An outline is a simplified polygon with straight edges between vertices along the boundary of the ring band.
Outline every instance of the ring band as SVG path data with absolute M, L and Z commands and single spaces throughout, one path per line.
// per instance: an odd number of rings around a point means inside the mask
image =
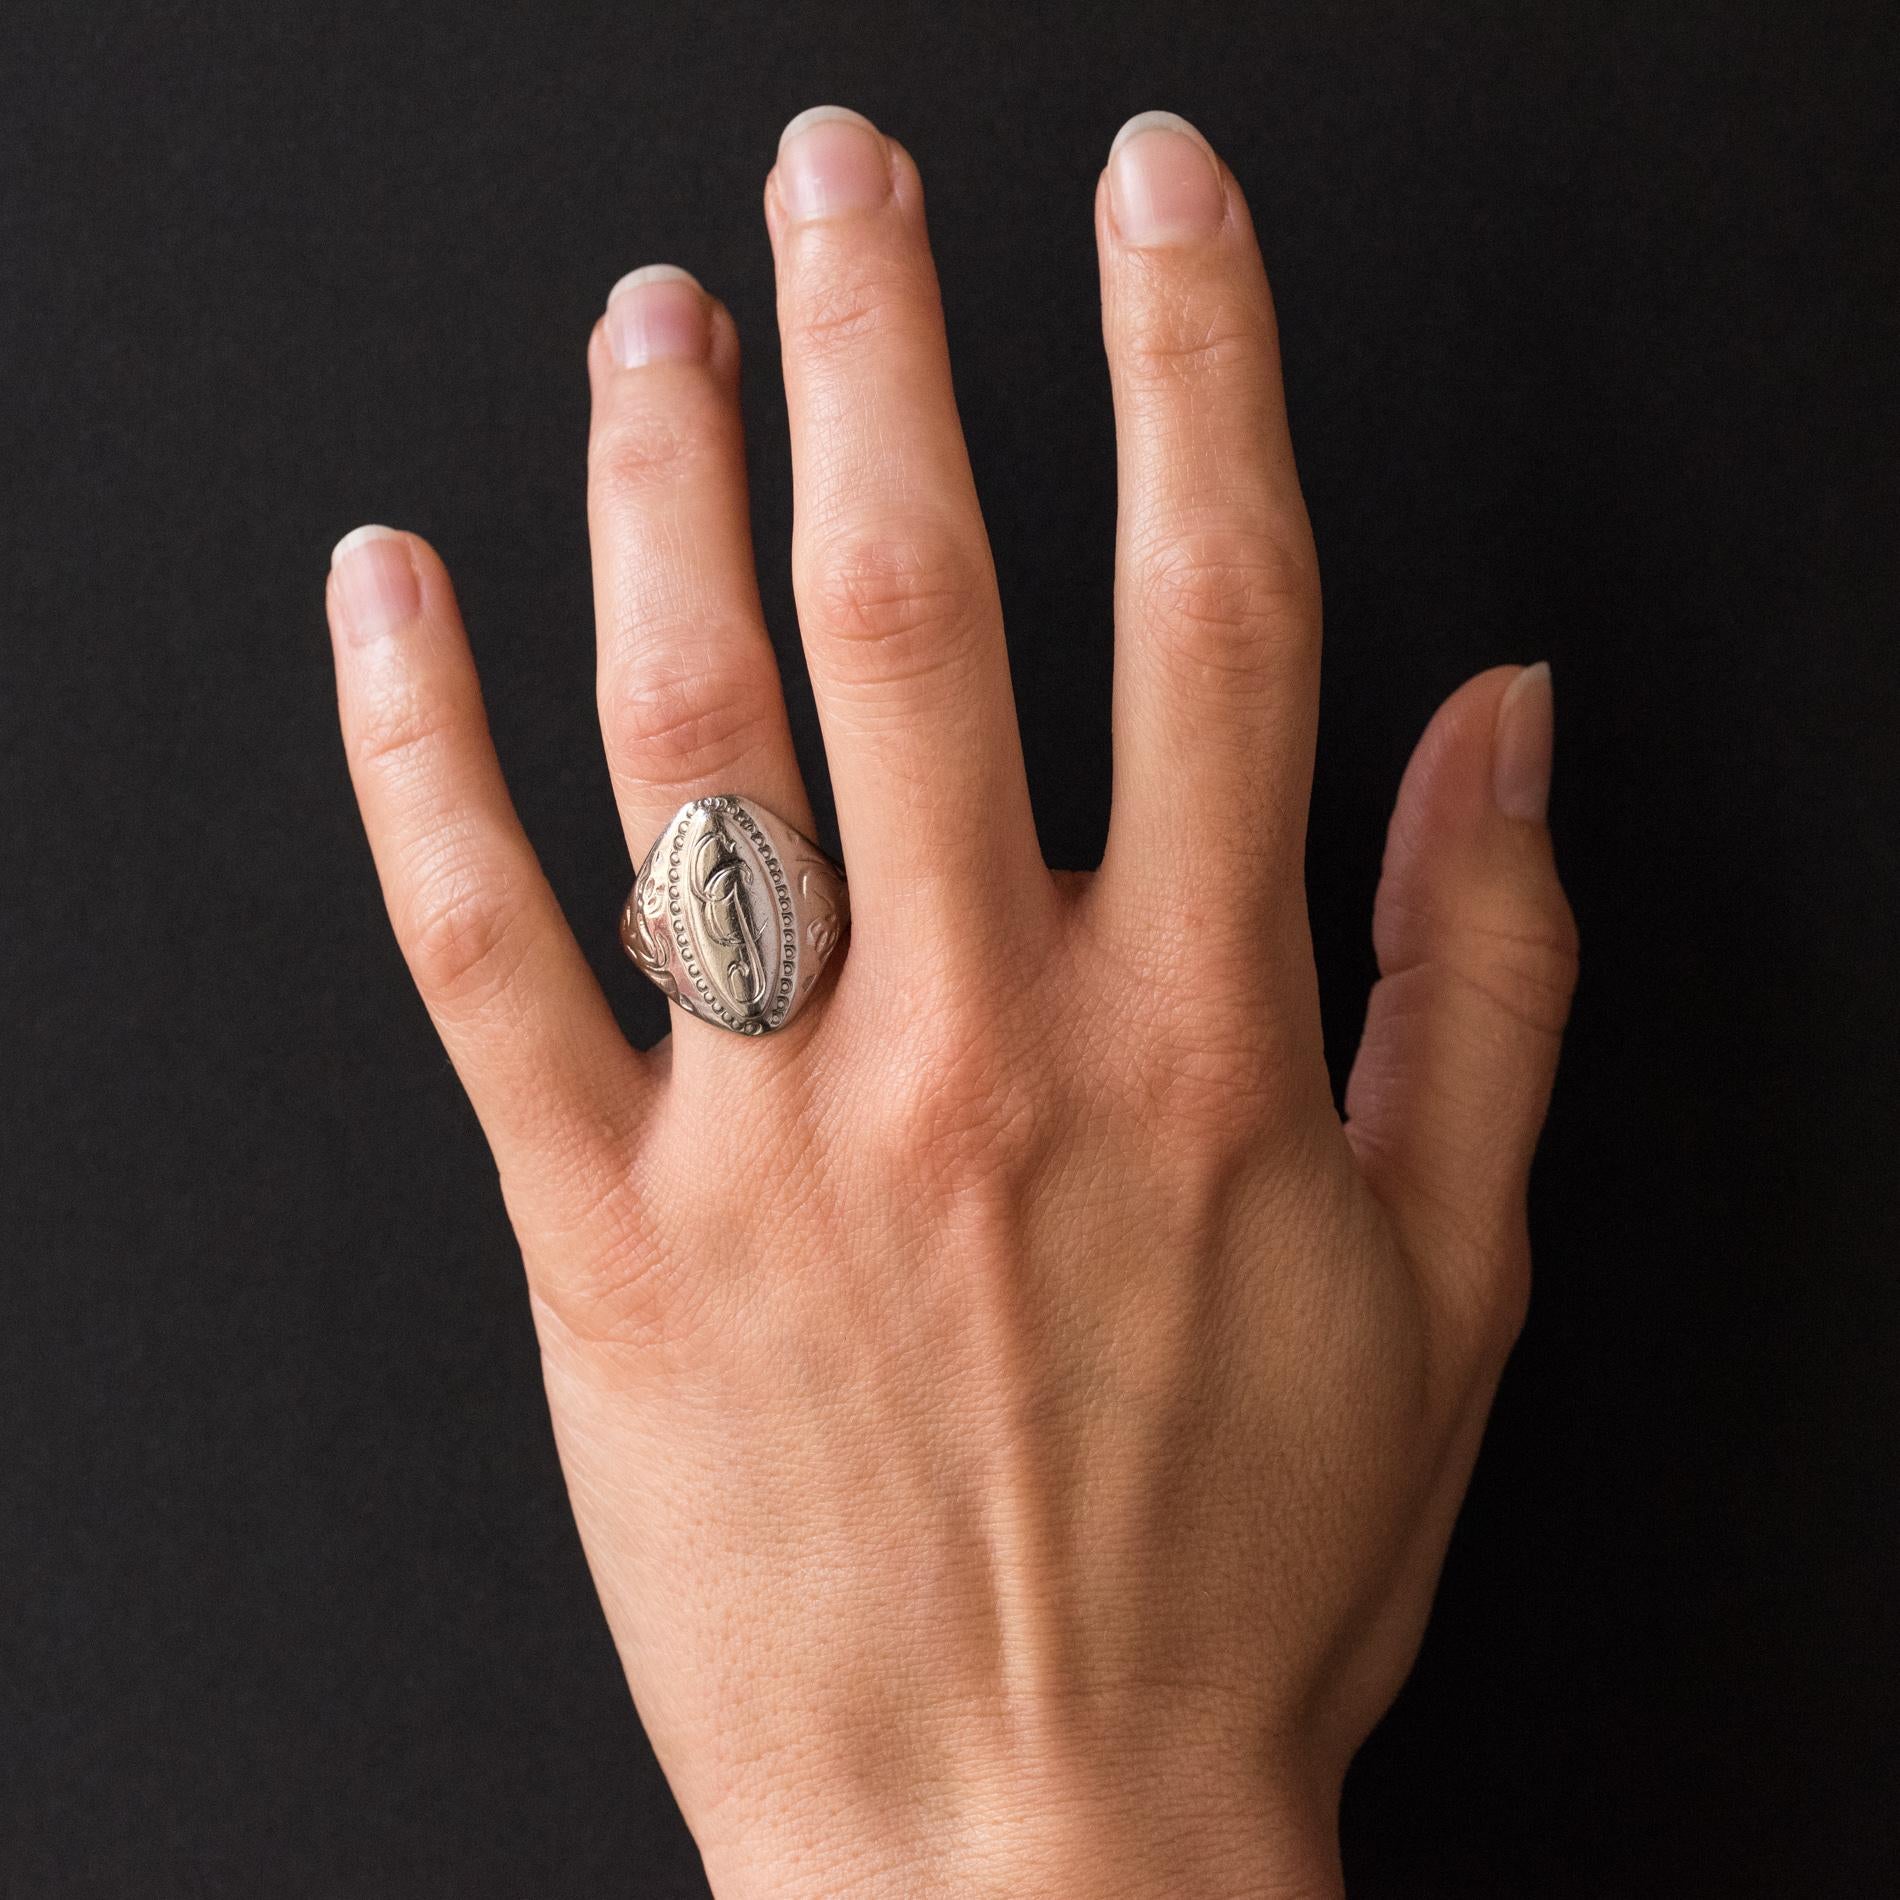
M 643 861 L 621 919 L 620 938 L 626 953 L 669 999 L 694 1016 L 739 1034 L 756 1035 L 782 1028 L 797 1014 L 849 926 L 849 902 L 844 872 L 796 828 L 755 802 L 731 793 L 689 800 L 668 822 Z

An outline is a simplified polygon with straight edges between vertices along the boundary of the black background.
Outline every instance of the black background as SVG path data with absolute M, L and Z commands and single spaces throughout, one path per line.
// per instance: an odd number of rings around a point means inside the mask
M 807 755 L 820 775 L 787 589 L 788 469 L 759 193 L 784 118 L 826 98 L 856 104 L 907 141 L 925 170 L 967 425 L 998 551 L 1038 813 L 1052 861 L 1090 863 L 1106 829 L 1110 423 L 1097 337 L 1089 194 L 1116 124 L 1157 104 L 1197 119 L 1250 191 L 1280 300 L 1294 424 L 1328 580 L 1328 660 L 1310 868 L 1332 1050 L 1349 1055 L 1370 970 L 1366 928 L 1383 822 L 1405 754 L 1438 699 L 1482 665 L 1550 656 L 1558 678 L 1558 845 L 1586 938 L 1586 974 L 1535 1196 L 1540 1280 L 1416 1677 L 1354 1773 L 1344 1826 L 1355 1896 L 1868 1894 L 1893 1891 L 1896 1702 L 1896 912 L 1896 38 L 1891 7 L 1158 5 L 1053 7 L 33 7 L 10 14 L 0 96 L 0 399 L 9 497 L 0 521 L 5 1269 L 0 1281 L 0 1893 L 23 1896 L 672 1896 L 704 1892 L 691 1846 L 641 1738 L 583 1567 L 549 1437 L 517 1261 L 483 1146 L 387 937 L 336 741 L 320 593 L 330 542 L 363 518 L 429 533 L 456 572 L 517 795 L 555 883 L 635 1031 L 655 1026 L 610 937 L 628 873 L 595 740 L 582 493 L 583 339 L 609 284 L 640 261 L 682 261 L 731 302 L 746 340 L 762 570 Z

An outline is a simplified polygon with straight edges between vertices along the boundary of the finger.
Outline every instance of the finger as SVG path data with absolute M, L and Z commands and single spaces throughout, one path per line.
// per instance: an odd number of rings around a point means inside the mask
M 1196 130 L 1170 114 L 1143 113 L 1118 134 L 1096 201 L 1105 334 L 1115 409 L 1119 476 L 1114 704 L 1114 800 L 1104 888 L 1125 891 L 1136 909 L 1160 870 L 1177 886 L 1216 894 L 1214 923 L 1250 952 L 1258 944 L 1263 907 L 1283 898 L 1282 913 L 1302 927 L 1301 865 L 1317 703 L 1320 612 L 1316 562 L 1287 427 L 1274 313 L 1262 262 L 1239 187 Z
M 592 392 L 588 493 L 598 632 L 598 701 L 607 757 L 630 853 L 637 865 L 668 820 L 688 798 L 720 791 L 752 796 L 808 834 L 814 825 L 794 753 L 776 661 L 763 621 L 749 530 L 743 442 L 738 397 L 738 340 L 731 318 L 689 275 L 670 266 L 652 266 L 620 280 L 587 352 Z
M 1034 840 L 993 568 L 955 405 L 937 284 L 924 226 L 921 183 L 910 157 L 856 115 L 821 107 L 788 125 L 765 198 L 777 263 L 780 319 L 795 482 L 794 581 L 852 880 L 856 941 L 887 931 L 940 950 L 949 928 L 965 932 L 1009 889 L 1049 887 Z
M 1369 1180 L 1430 1258 L 1445 1261 L 1455 1291 L 1475 1317 L 1496 1316 L 1513 1333 L 1525 1290 L 1524 1191 L 1545 1113 L 1576 974 L 1578 936 L 1558 878 L 1545 817 L 1552 748 L 1551 675 L 1541 666 L 1488 671 L 1459 690 L 1432 720 L 1406 772 L 1392 822 L 1375 912 L 1375 942 L 1380 972 L 1346 1099 L 1348 1131 Z
M 371 526 L 338 544 L 327 591 L 343 732 L 353 781 L 399 946 L 506 1175 L 530 1192 L 557 1191 L 607 1150 L 638 1107 L 645 1080 L 564 920 L 514 813 L 487 730 L 476 676 L 446 570 L 420 538 Z

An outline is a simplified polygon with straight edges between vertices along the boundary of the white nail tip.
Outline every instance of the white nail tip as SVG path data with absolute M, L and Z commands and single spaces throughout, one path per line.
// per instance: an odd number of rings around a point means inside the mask
M 331 556 L 331 565 L 333 569 L 349 554 L 362 545 L 379 540 L 394 540 L 402 538 L 399 530 L 378 524 L 365 524 L 349 532 L 336 543 Z
M 1533 697 L 1549 699 L 1553 696 L 1552 671 L 1549 663 L 1541 661 L 1524 667 L 1508 686 L 1501 702 L 1500 717 L 1505 716 L 1505 710 Z
M 816 125 L 831 122 L 853 123 L 875 130 L 873 122 L 855 110 L 835 105 L 818 105 L 802 111 L 789 121 L 781 133 L 778 148 L 782 154 L 786 145 L 795 137 Z
M 1210 150 L 1207 140 L 1191 122 L 1177 114 L 1168 111 L 1152 110 L 1133 115 L 1118 131 L 1111 145 L 1110 157 L 1131 138 L 1145 132 L 1160 130 L 1167 130 L 1183 133 Z
M 703 289 L 696 277 L 681 267 L 664 263 L 644 265 L 627 273 L 614 284 L 607 301 L 611 303 L 622 292 L 645 284 L 665 282 L 683 282 L 697 289 Z

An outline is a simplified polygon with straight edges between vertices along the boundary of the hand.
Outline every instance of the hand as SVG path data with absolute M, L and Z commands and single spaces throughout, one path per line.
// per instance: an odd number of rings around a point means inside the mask
M 526 1264 L 556 1434 L 588 1557 L 641 1714 L 721 1896 L 1336 1893 L 1336 1804 L 1346 1764 L 1407 1673 L 1527 1284 L 1526 1180 L 1574 978 L 1575 940 L 1543 820 L 1552 734 L 1548 670 L 1500 668 L 1466 684 L 1436 716 L 1400 789 L 1374 925 L 1381 971 L 1341 1125 L 1323 1063 L 1301 874 L 1320 652 L 1318 574 L 1287 432 L 1270 295 L 1239 187 L 1196 132 L 1156 114 L 1123 131 L 1094 206 L 1119 445 L 1113 825 L 1098 874 L 1052 877 L 1036 849 L 991 562 L 956 414 L 915 163 L 855 115 L 823 111 L 793 121 L 767 185 L 796 483 L 794 579 L 852 886 L 854 936 L 806 1011 L 778 1034 L 746 1039 L 684 1017 L 649 1056 L 625 1044 L 510 809 L 445 570 L 418 538 L 366 529 L 340 547 L 328 591 L 348 757 L 397 937 L 492 1143 Z M 731 317 L 680 271 L 644 271 L 619 285 L 588 347 L 600 715 L 627 842 L 636 859 L 686 798 L 735 790 L 812 829 L 752 575 Z

